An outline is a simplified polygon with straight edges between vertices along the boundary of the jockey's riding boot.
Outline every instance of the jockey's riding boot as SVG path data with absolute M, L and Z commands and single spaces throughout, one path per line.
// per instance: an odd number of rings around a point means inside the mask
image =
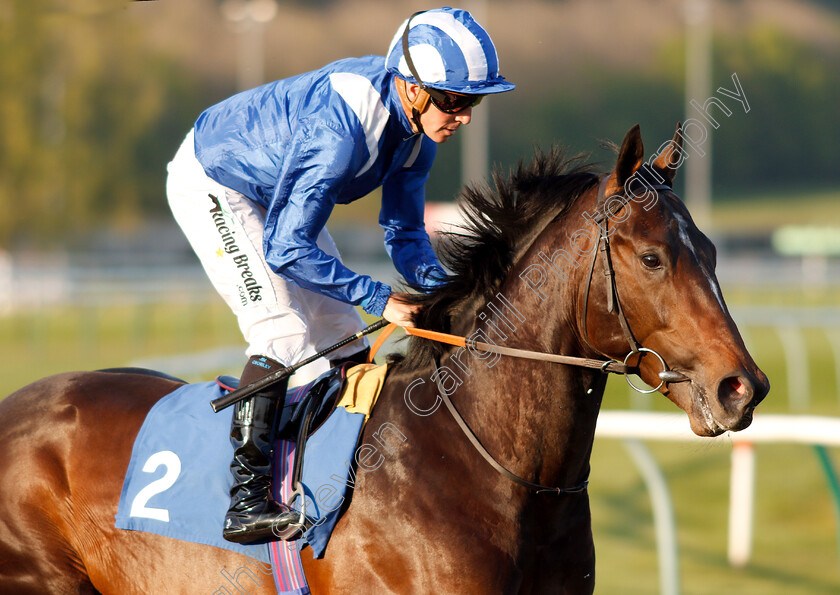
M 274 430 L 276 411 L 283 406 L 288 382 L 286 378 L 235 404 L 230 436 L 234 454 L 230 469 L 233 476 L 233 484 L 230 491 L 231 503 L 225 519 L 223 535 L 226 540 L 238 543 L 245 543 L 267 540 L 288 526 L 290 522 L 297 521 L 299 515 L 283 503 L 276 503 L 271 496 Z M 265 357 L 252 356 L 247 363 L 239 383 L 242 387 L 282 368 L 281 364 Z
M 337 367 L 349 362 L 357 364 L 361 364 L 366 363 L 370 353 L 370 346 L 347 357 L 329 361 L 331 368 Z

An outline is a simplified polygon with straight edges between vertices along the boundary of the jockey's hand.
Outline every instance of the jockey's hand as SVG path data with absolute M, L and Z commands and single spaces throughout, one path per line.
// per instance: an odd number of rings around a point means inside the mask
M 382 315 L 388 321 L 403 327 L 409 327 L 413 326 L 412 318 L 415 313 L 419 310 L 419 306 L 407 303 L 404 299 L 405 294 L 394 293 L 389 297 Z

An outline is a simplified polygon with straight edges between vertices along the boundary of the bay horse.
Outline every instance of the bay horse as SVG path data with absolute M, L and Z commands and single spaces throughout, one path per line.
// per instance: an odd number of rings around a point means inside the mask
M 301 556 L 313 594 L 375 593 L 526 594 L 592 593 L 595 582 L 595 556 L 586 483 L 596 423 L 609 367 L 623 362 L 687 413 L 693 432 L 706 437 L 746 428 L 770 384 L 748 353 L 723 300 L 715 275 L 715 249 L 670 187 L 683 156 L 679 132 L 646 164 L 638 125 L 626 134 L 613 172 L 601 177 L 582 157 L 567 159 L 555 149 L 506 176 L 494 174 L 494 186 L 467 189 L 461 196 L 468 230 L 454 234 L 443 254 L 452 276 L 439 290 L 417 297 L 416 326 L 472 338 L 467 350 L 412 337 L 404 358 L 396 358 L 360 442 L 372 444 L 371 433 L 387 421 L 406 438 L 386 452 L 378 469 L 359 472 L 351 504 L 339 522 L 322 560 Z M 274 587 L 270 576 L 239 573 L 239 590 L 223 580 L 251 563 L 245 556 L 216 548 L 114 527 L 114 517 L 134 438 L 152 404 L 179 386 L 173 380 L 135 373 L 83 372 L 56 375 L 26 386 L 0 402 L 0 478 L 0 593 L 271 593 Z M 492 345 L 607 362 L 602 369 L 511 357 L 475 348 L 479 341 Z M 496 462 L 523 481 L 558 489 L 531 489 L 493 470 L 439 400 L 444 392 L 477 439 Z

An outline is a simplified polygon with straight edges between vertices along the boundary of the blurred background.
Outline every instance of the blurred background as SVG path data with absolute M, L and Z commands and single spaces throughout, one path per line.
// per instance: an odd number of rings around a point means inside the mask
M 154 367 L 195 381 L 241 370 L 244 347 L 232 316 L 212 289 L 167 209 L 164 168 L 200 111 L 237 91 L 312 69 L 342 57 L 384 53 L 398 25 L 414 11 L 438 6 L 427 2 L 354 0 L 0 0 L 0 395 L 53 372 L 133 364 Z M 500 55 L 502 73 L 519 88 L 482 103 L 469 130 L 441 147 L 427 190 L 430 222 L 446 217 L 463 183 L 481 181 L 492 166 L 507 171 L 538 148 L 559 144 L 610 169 L 615 156 L 603 141 L 619 143 L 631 125 L 640 124 L 648 156 L 673 135 L 676 123 L 690 118 L 699 123 L 685 133 L 698 142 L 678 177 L 677 190 L 718 248 L 718 273 L 726 298 L 756 360 L 769 376 L 774 389 L 758 411 L 838 417 L 840 404 L 840 3 L 832 0 L 466 0 L 457 5 L 469 9 L 490 32 Z M 809 446 L 782 444 L 757 447 L 755 530 L 751 557 L 735 566 L 726 558 L 730 447 L 666 442 L 648 445 L 668 482 L 678 531 L 680 591 L 686 593 L 840 593 L 838 484 Z M 593 457 L 592 495 L 600 593 L 659 593 L 659 561 L 648 490 L 620 440 L 598 440 Z M 396 276 L 383 251 L 376 195 L 335 211 L 329 226 L 350 266 L 386 281 Z M 662 397 L 634 397 L 620 379 L 610 381 L 603 408 L 675 411 Z

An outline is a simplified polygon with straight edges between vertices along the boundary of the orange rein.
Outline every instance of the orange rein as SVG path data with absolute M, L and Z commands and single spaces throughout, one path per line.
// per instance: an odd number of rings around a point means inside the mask
M 614 360 L 595 360 L 586 358 L 558 355 L 512 348 L 480 342 L 474 342 L 470 345 L 483 351 L 495 351 L 499 354 L 535 360 L 600 369 L 603 372 L 625 374 L 629 371 L 626 363 Z M 465 337 L 413 327 L 402 327 L 407 334 L 460 347 L 467 347 L 467 341 Z M 371 348 L 369 359 L 371 361 L 382 344 L 398 325 L 389 323 Z
M 390 323 L 385 327 L 371 347 L 367 360 L 368 363 L 373 363 L 376 354 L 387 338 L 398 326 L 394 323 Z
M 440 332 L 427 330 L 414 327 L 401 327 L 407 334 L 445 343 L 456 346 L 466 347 L 466 338 Z M 368 357 L 368 362 L 372 362 L 376 354 L 387 338 L 398 326 L 395 323 L 391 323 L 384 328 L 371 347 L 370 355 Z

